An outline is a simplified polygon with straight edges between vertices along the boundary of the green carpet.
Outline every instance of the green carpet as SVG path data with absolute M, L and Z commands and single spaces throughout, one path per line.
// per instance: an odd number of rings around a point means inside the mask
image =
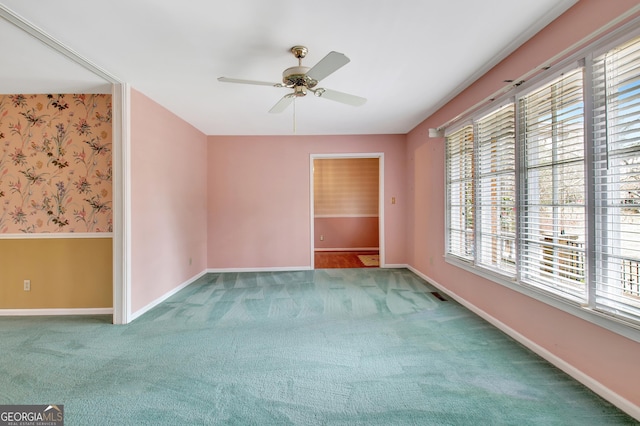
M 109 317 L 0 318 L 0 404 L 64 404 L 65 425 L 498 425 L 597 425 L 638 424 L 634 420 L 452 300 L 440 300 L 423 280 L 405 269 L 330 269 L 317 271 L 209 274 L 127 326 L 111 326 Z

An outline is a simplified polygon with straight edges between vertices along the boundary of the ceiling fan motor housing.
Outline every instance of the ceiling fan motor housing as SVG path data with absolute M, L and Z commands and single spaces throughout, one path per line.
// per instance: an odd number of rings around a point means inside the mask
M 283 82 L 286 86 L 295 87 L 300 86 L 304 86 L 308 88 L 312 88 L 316 86 L 318 82 L 306 76 L 306 74 L 310 69 L 309 67 L 301 66 L 297 66 L 286 69 L 283 73 Z

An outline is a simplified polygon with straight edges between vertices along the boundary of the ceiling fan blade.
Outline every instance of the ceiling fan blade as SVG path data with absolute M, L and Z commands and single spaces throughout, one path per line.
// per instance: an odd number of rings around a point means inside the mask
M 366 103 L 367 99 L 357 96 L 341 92 L 328 89 L 317 89 L 313 92 L 316 96 L 327 99 L 354 106 L 360 106 Z
M 333 51 L 328 54 L 307 72 L 306 76 L 314 80 L 319 81 L 325 78 L 349 62 L 351 60 L 343 54 L 338 52 Z
M 284 111 L 293 101 L 295 97 L 296 96 L 292 93 L 286 95 L 277 102 L 269 111 L 269 113 L 280 113 Z
M 259 85 L 277 87 L 282 87 L 284 86 L 280 83 L 265 82 L 261 81 L 249 80 L 230 78 L 224 77 L 219 77 L 217 80 L 221 82 L 230 83 L 248 84 L 255 85 Z

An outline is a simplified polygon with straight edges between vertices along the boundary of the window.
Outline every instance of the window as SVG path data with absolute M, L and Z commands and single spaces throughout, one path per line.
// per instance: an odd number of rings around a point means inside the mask
M 640 38 L 631 42 L 605 53 L 594 60 L 593 84 L 594 92 L 594 132 L 595 234 L 595 308 L 626 318 L 640 319 L 640 100 Z
M 515 118 L 514 103 L 510 104 L 495 111 L 477 121 L 475 128 L 478 149 L 477 168 L 478 195 L 477 200 L 478 238 L 478 263 L 489 268 L 515 275 L 515 238 L 516 224 L 515 209 L 516 205 L 515 152 Z
M 521 280 L 583 303 L 586 297 L 584 252 L 585 248 L 586 213 L 585 198 L 583 69 L 577 69 L 523 97 L 519 100 L 520 116 L 520 143 L 522 155 L 522 166 L 523 192 L 521 197 L 522 209 L 520 234 L 522 251 L 521 266 Z
M 474 160 L 473 132 L 472 127 L 468 125 L 453 133 L 447 137 L 447 158 L 446 162 L 447 172 L 447 193 L 449 210 L 447 231 L 448 235 L 449 253 L 464 259 L 473 259 L 474 247 L 474 181 L 473 176 Z
M 446 136 L 447 209 L 447 259 L 453 263 L 549 303 L 600 323 L 603 317 L 593 315 L 593 310 L 617 320 L 606 324 L 619 331 L 620 320 L 640 327 L 640 41 L 639 37 L 613 48 L 585 51 L 578 64 L 534 86 L 516 87 L 511 97 L 497 100 L 506 104 L 467 118 L 471 122 Z

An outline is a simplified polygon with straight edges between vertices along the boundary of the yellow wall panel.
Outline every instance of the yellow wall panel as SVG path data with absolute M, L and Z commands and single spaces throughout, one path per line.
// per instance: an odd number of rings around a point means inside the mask
M 112 308 L 112 238 L 59 238 L 31 239 L 0 239 L 0 309 L 37 309 Z M 23 282 L 27 279 L 31 281 L 31 291 L 24 291 Z

